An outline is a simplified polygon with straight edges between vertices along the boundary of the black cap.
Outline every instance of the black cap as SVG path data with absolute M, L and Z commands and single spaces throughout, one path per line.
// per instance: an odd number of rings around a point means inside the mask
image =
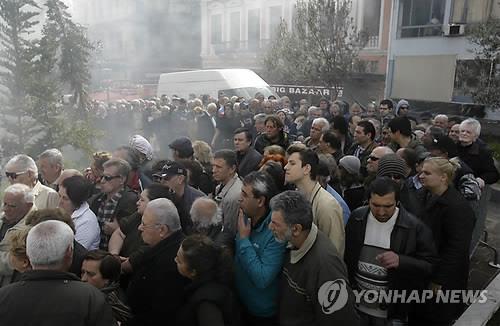
M 187 176 L 187 171 L 185 167 L 181 164 L 177 162 L 173 161 L 167 161 L 167 162 L 162 168 L 160 172 L 158 173 L 153 174 L 154 177 L 160 177 L 162 178 L 168 176 L 178 175 L 182 175 Z
M 194 152 L 193 149 L 191 141 L 188 137 L 182 137 L 175 139 L 169 146 L 170 148 L 178 151 L 179 153 L 179 157 L 184 158 L 188 158 L 192 156 Z
M 447 153 L 449 158 L 453 158 L 453 157 L 457 156 L 457 145 L 452 139 L 447 136 L 443 135 L 438 135 L 440 136 L 435 137 L 431 143 L 430 145 L 430 149 L 435 149 L 439 150 L 444 153 Z

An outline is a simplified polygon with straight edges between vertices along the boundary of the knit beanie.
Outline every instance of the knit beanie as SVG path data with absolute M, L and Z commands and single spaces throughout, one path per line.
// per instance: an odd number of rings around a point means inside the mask
M 385 176 L 389 177 L 394 175 L 398 175 L 406 178 L 406 165 L 405 161 L 396 154 L 387 154 L 382 157 L 379 161 L 378 166 L 377 176 L 380 177 Z
M 339 165 L 345 169 L 348 173 L 352 175 L 356 175 L 359 174 L 361 165 L 360 161 L 356 156 L 348 155 L 343 157 L 339 160 Z

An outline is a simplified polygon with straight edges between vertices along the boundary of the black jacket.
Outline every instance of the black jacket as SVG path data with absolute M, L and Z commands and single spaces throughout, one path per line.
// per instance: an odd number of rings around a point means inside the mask
M 436 260 L 436 250 L 433 242 L 431 230 L 414 216 L 401 207 L 391 235 L 390 249 L 399 255 L 399 268 L 388 270 L 389 285 L 389 289 L 393 290 L 396 289 L 401 290 L 422 289 L 428 285 L 432 271 L 432 267 Z M 345 234 L 346 244 L 344 258 L 347 266 L 349 279 L 354 290 L 358 287 L 355 277 L 357 270 L 360 255 L 364 242 L 368 215 L 370 211 L 369 206 L 363 206 L 353 211 L 346 226 Z M 388 317 L 405 319 L 407 312 L 407 306 L 400 304 L 391 304 L 388 308 Z
M 487 145 L 482 145 L 477 141 L 472 144 L 468 146 L 458 146 L 458 157 L 462 160 L 474 171 L 474 175 L 483 179 L 486 184 L 492 184 L 499 180 L 499 174 L 494 164 L 491 152 L 486 146 Z
M 66 325 L 77 326 L 83 325 L 94 326 L 103 326 L 116 325 L 112 315 L 111 307 L 106 303 L 104 294 L 96 288 L 79 280 L 74 274 L 48 270 L 33 270 L 24 272 L 20 281 L 0 289 L 0 323 L 4 325 L 15 326 L 35 325 L 40 326 Z
M 239 153 L 237 153 L 237 157 L 238 175 L 243 178 L 250 173 L 257 170 L 260 162 L 262 158 L 262 154 L 261 154 L 251 147 L 246 153 L 242 155 Z
M 256 151 L 262 154 L 264 153 L 265 146 L 266 147 L 272 145 L 277 145 L 281 147 L 286 150 L 288 147 L 290 143 L 289 138 L 287 133 L 281 131 L 279 140 L 277 142 L 273 142 L 269 139 L 265 133 L 260 134 L 256 139 L 255 142 L 254 147 Z
M 439 197 L 433 196 L 423 187 L 417 194 L 420 201 L 420 205 L 421 209 L 418 217 L 432 229 L 434 240 L 440 261 L 436 266 L 432 278 L 433 282 L 441 285 L 447 289 L 467 289 L 467 284 L 469 268 L 469 249 L 475 220 L 473 211 L 469 204 L 454 187 L 448 187 L 448 190 Z
M 130 325 L 161 325 L 166 324 L 166 318 L 173 318 L 183 303 L 183 291 L 186 284 L 187 280 L 178 273 L 176 264 L 174 260 L 184 236 L 181 231 L 177 231 L 144 253 L 138 263 L 132 265 L 134 271 L 128 287 L 127 295 L 128 299 L 128 303 L 134 315 L 133 319 L 130 321 Z
M 197 325 L 210 326 L 239 325 L 239 312 L 235 295 L 230 288 L 213 280 L 203 281 L 195 281 L 187 286 L 184 293 L 187 299 L 185 304 L 179 311 L 177 315 L 177 321 L 176 325 L 196 326 Z

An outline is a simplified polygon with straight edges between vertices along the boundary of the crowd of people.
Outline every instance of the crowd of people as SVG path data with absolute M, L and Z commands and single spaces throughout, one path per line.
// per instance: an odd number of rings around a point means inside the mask
M 145 107 L 152 114 L 142 119 L 144 133 L 122 139 L 122 146 L 94 153 L 85 172 L 65 167 L 63 154 L 57 149 L 48 149 L 35 158 L 20 153 L 10 159 L 3 170 L 10 184 L 5 190 L 0 228 L 0 321 L 10 325 L 219 325 L 451 325 L 463 312 L 466 302 L 438 302 L 439 292 L 468 289 L 469 257 L 474 249 L 471 233 L 484 209 L 479 204 L 486 186 L 499 180 L 489 146 L 480 138 L 481 126 L 476 119 L 437 115 L 425 122 L 415 118 L 408 102 L 401 99 L 396 105 L 389 99 L 364 107 L 321 99 L 316 107 L 303 100 L 293 109 L 288 98 L 267 98 L 257 93 L 254 99 L 201 97 L 188 100 L 174 97 L 130 104 Z M 380 302 L 354 294 L 366 291 L 380 293 L 392 290 L 432 291 L 428 303 Z

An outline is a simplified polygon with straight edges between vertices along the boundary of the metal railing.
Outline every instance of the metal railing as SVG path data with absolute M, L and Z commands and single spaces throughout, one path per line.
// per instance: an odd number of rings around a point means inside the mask
M 443 33 L 442 28 L 442 24 L 430 24 L 428 25 L 403 26 L 400 27 L 400 37 L 403 38 L 418 37 L 422 37 L 441 36 Z

